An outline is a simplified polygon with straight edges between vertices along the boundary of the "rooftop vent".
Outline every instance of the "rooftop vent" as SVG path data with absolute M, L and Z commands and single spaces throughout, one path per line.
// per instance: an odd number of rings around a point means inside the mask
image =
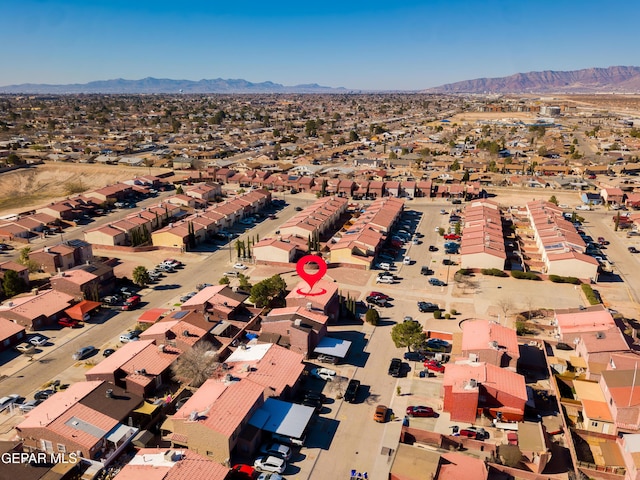
M 106 398 L 113 398 L 113 390 L 111 389 L 107 389 L 105 393 Z
M 604 332 L 596 332 L 596 334 L 595 335 L 597 339 L 601 339 L 605 338 L 605 336 Z

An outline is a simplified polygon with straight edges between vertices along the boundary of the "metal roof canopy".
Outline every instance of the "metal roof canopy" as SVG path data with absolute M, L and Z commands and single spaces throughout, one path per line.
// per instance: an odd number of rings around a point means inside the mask
M 282 401 L 272 398 L 268 398 L 260 409 L 256 411 L 249 421 L 249 424 L 268 432 L 284 435 L 293 438 L 302 438 L 306 428 L 314 414 L 314 408 Z
M 352 342 L 346 340 L 330 337 L 323 337 L 320 341 L 317 346 L 314 350 L 314 353 L 319 354 L 323 354 L 330 355 L 334 357 L 344 359 L 347 355 Z

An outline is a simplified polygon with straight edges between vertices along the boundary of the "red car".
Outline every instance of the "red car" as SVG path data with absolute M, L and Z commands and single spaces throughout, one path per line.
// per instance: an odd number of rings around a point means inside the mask
M 437 413 L 430 407 L 424 406 L 409 406 L 406 410 L 406 414 L 411 417 L 437 417 Z
M 445 234 L 444 237 L 445 240 L 460 240 L 461 238 L 461 236 L 457 234 Z
M 256 471 L 253 466 L 248 465 L 244 464 L 237 464 L 232 468 L 232 472 L 236 475 L 232 478 L 243 478 L 252 479 L 256 476 Z
M 389 300 L 390 300 L 390 297 L 389 296 L 385 294 L 380 292 L 373 291 L 367 296 L 370 297 L 375 297 L 380 299 Z
M 439 373 L 443 373 L 445 370 L 445 366 L 434 360 L 429 360 L 424 363 L 424 367 L 428 369 Z
M 81 327 L 81 324 L 77 321 L 66 317 L 62 317 L 58 322 L 58 324 L 64 327 L 77 328 Z

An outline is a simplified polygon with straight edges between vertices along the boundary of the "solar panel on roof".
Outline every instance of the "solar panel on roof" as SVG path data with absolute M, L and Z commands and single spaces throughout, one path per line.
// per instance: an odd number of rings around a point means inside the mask
M 181 311 L 178 311 L 174 313 L 171 317 L 175 319 L 181 319 L 189 313 L 189 310 L 185 310 Z

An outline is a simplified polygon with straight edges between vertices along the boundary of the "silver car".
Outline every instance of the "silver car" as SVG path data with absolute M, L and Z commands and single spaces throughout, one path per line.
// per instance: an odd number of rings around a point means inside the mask
M 75 360 L 81 360 L 85 358 L 97 350 L 94 346 L 87 346 L 81 348 L 71 356 Z

